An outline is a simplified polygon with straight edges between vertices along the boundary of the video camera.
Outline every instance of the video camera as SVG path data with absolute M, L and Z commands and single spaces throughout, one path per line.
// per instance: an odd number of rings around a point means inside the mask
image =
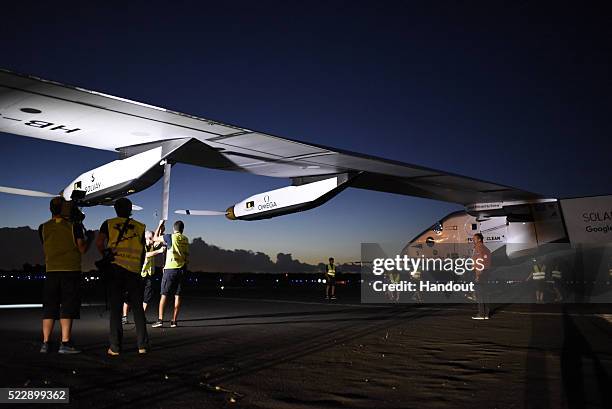
M 95 235 L 93 231 L 87 230 L 83 224 L 86 215 L 78 208 L 82 200 L 85 196 L 86 192 L 81 190 L 73 190 L 71 197 L 71 201 L 62 200 L 62 206 L 60 214 L 64 219 L 69 221 L 82 230 L 84 237 L 86 237 L 88 242 L 92 242 Z
M 66 201 L 64 200 L 62 204 L 61 215 L 64 219 L 69 220 L 70 222 L 82 224 L 85 218 L 85 214 L 78 208 L 82 200 L 85 196 L 86 192 L 81 190 L 73 190 L 71 196 L 71 201 Z

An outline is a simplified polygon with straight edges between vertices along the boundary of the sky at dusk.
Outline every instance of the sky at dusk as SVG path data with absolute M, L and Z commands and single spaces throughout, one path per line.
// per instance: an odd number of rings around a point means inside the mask
M 293 139 L 378 156 L 496 182 L 555 197 L 569 197 L 612 193 L 611 92 L 612 20 L 609 10 L 597 9 L 597 4 L 568 6 L 530 2 L 341 2 L 261 2 L 224 4 L 201 2 L 128 2 L 95 7 L 79 3 L 26 4 L 2 10 L 0 67 Z M 309 263 L 335 256 L 340 262 L 358 260 L 361 242 L 406 242 L 460 205 L 349 188 L 327 204 L 309 211 L 257 222 L 229 221 L 221 217 L 186 218 L 186 234 L 228 249 L 241 248 L 275 254 L 282 251 Z M 118 158 L 113 153 L 0 133 L 3 168 L 0 185 L 57 192 L 80 173 Z M 253 194 L 288 185 L 288 180 L 178 165 L 172 171 L 171 208 L 223 209 Z M 37 226 L 49 217 L 47 200 L 0 195 L 0 227 Z M 161 189 L 160 183 L 130 198 L 145 209 L 135 216 L 149 225 L 156 225 Z M 113 213 L 110 207 L 87 208 L 86 226 L 96 228 Z

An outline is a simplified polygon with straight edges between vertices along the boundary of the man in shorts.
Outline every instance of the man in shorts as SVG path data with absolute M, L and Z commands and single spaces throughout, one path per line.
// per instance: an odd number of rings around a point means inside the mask
M 170 327 L 173 328 L 177 327 L 177 320 L 181 305 L 182 280 L 183 281 L 189 256 L 189 239 L 183 234 L 184 228 L 184 224 L 181 220 L 174 222 L 172 234 L 164 234 L 164 222 L 162 219 L 154 235 L 154 242 L 162 243 L 166 248 L 166 256 L 161 285 L 161 292 L 158 315 L 158 320 L 151 327 L 156 328 L 163 327 L 163 318 L 167 297 L 174 295 L 174 307 L 172 320 L 170 322 Z
M 43 313 L 42 326 L 43 338 L 40 353 L 49 353 L 49 341 L 56 320 L 60 320 L 61 334 L 61 342 L 58 353 L 63 354 L 74 354 L 82 352 L 74 347 L 71 341 L 72 320 L 80 318 L 81 270 L 81 255 L 88 250 L 91 240 L 86 239 L 87 235 L 81 222 L 76 222 L 62 216 L 62 210 L 66 204 L 64 198 L 59 196 L 52 199 L 50 203 L 51 219 L 39 226 L 39 235 L 44 248 L 46 273 L 43 294 Z

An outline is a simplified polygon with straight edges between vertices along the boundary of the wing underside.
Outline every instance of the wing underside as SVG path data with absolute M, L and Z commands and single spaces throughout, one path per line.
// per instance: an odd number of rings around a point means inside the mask
M 203 118 L 183 114 L 154 106 L 62 84 L 0 70 L 0 132 L 8 133 L 112 151 L 119 151 L 124 157 L 140 151 L 138 147 L 148 147 L 177 140 L 192 140 L 193 149 L 186 150 L 176 161 L 204 167 L 247 172 L 265 176 L 290 178 L 296 181 L 307 182 L 323 175 L 346 173 L 357 174 L 350 186 L 354 187 L 453 202 L 465 205 L 470 203 L 538 199 L 539 195 L 513 188 L 422 167 L 279 137 Z

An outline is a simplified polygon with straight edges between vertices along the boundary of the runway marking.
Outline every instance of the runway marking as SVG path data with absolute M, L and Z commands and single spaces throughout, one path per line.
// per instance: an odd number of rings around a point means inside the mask
M 7 305 L 0 305 L 0 309 L 17 309 L 36 308 L 42 308 L 42 304 L 9 304 Z
M 0 309 L 19 309 L 38 308 L 42 308 L 43 304 L 7 304 L 5 305 L 0 305 Z M 87 303 L 89 304 L 82 304 L 81 307 L 86 307 L 97 306 L 106 305 L 104 304 L 91 304 Z

